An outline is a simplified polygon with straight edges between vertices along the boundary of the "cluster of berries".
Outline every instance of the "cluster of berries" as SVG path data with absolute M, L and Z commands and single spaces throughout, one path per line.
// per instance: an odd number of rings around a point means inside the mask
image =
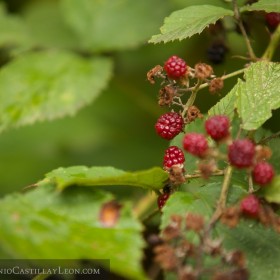
M 221 115 L 217 115 L 209 118 L 205 123 L 205 130 L 208 136 L 209 136 L 217 143 L 225 142 L 228 143 L 227 159 L 232 166 L 238 169 L 248 169 L 251 173 L 254 182 L 260 186 L 265 186 L 271 182 L 275 174 L 273 166 L 266 161 L 270 156 L 270 153 L 266 147 L 257 146 L 250 140 L 246 138 L 232 141 L 230 137 L 230 122 L 227 116 Z M 215 148 L 210 148 L 206 136 L 201 133 L 196 133 L 195 132 L 184 134 L 182 146 L 185 151 L 203 160 L 214 157 L 218 153 L 213 152 Z M 167 113 L 164 117 L 160 117 L 159 121 L 156 125 L 156 131 L 164 138 L 171 139 L 181 132 L 183 129 L 183 122 L 180 115 L 176 113 Z M 183 150 L 176 146 L 170 146 L 165 152 L 163 163 L 164 169 L 169 172 L 172 172 L 173 168 L 177 167 L 184 172 L 184 166 L 185 158 Z M 168 199 L 169 195 L 164 194 L 163 196 L 159 198 L 161 201 L 160 205 L 164 205 L 163 201 Z M 160 120 L 165 119 L 165 126 Z M 161 130 L 157 130 L 159 126 Z M 169 138 L 165 138 L 167 134 Z
M 264 186 L 270 183 L 274 176 L 274 170 L 272 165 L 267 162 L 269 155 L 264 151 L 268 148 L 256 145 L 250 140 L 246 138 L 242 139 L 232 140 L 230 133 L 230 122 L 227 116 L 221 115 L 216 115 L 207 119 L 205 123 L 205 130 L 206 134 L 192 132 L 184 135 L 182 145 L 183 150 L 176 146 L 170 146 L 165 152 L 163 163 L 163 167 L 169 174 L 169 180 L 173 186 L 182 184 L 185 180 L 185 175 L 184 164 L 185 160 L 184 151 L 193 155 L 200 159 L 199 169 L 202 177 L 207 178 L 217 169 L 216 161 L 222 156 L 227 159 L 230 165 L 238 169 L 246 169 L 250 172 L 254 182 L 260 186 Z M 160 92 L 164 97 L 164 102 L 171 97 L 171 104 L 183 79 L 188 79 L 188 76 L 192 76 L 201 81 L 206 81 L 213 73 L 213 69 L 209 65 L 201 63 L 196 65 L 194 69 L 190 68 L 183 59 L 176 56 L 172 56 L 165 62 L 164 67 L 157 66 L 148 73 L 148 78 L 150 82 L 154 82 L 154 77 L 163 77 L 169 84 L 163 88 Z M 171 140 L 179 134 L 184 131 L 185 125 L 194 120 L 203 117 L 195 106 L 190 106 L 187 108 L 183 108 L 183 112 L 179 112 L 172 111 L 164 114 L 159 117 L 155 125 L 155 129 L 157 134 L 164 139 Z M 161 209 L 172 192 L 172 188 L 165 188 L 163 192 L 158 198 L 158 206 Z M 219 144 L 225 142 L 228 146 L 227 151 L 227 155 L 222 155 L 219 150 Z M 218 145 L 210 146 L 206 137 L 210 137 Z
M 246 267 L 246 258 L 242 251 L 238 250 L 230 251 L 226 250 L 221 239 L 214 239 L 207 234 L 207 226 L 203 216 L 189 212 L 185 216 L 177 215 L 172 215 L 170 223 L 163 229 L 161 237 L 154 249 L 155 260 L 163 269 L 176 276 L 176 279 L 233 279 L 241 279 L 245 280 L 249 279 L 249 273 Z M 189 235 L 185 233 L 192 233 L 192 238 L 188 239 Z M 214 261 L 208 261 L 212 259 Z

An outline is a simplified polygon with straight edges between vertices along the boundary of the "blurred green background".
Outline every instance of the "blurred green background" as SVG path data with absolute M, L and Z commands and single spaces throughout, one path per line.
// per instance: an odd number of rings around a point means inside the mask
M 157 95 L 160 85 L 150 85 L 146 78 L 147 71 L 158 64 L 162 65 L 169 56 L 175 54 L 184 58 L 191 67 L 198 62 L 210 63 L 207 57 L 207 49 L 216 39 L 208 30 L 187 40 L 165 44 L 153 45 L 146 43 L 152 35 L 158 34 L 164 18 L 173 11 L 194 4 L 210 4 L 226 7 L 231 5 L 221 0 L 204 1 L 172 0 L 142 0 L 138 2 L 134 0 L 83 0 L 79 1 L 71 0 L 37 0 L 32 1 L 22 0 L 1 0 L 0 6 L 4 12 L 0 14 L 0 61 L 3 67 L 10 61 L 30 50 L 41 49 L 66 49 L 83 56 L 102 55 L 112 59 L 114 66 L 112 78 L 106 88 L 93 103 L 82 109 L 73 117 L 67 117 L 49 122 L 42 122 L 5 131 L 0 136 L 0 195 L 19 190 L 43 178 L 44 174 L 60 166 L 82 165 L 111 166 L 127 170 L 145 169 L 162 163 L 162 155 L 169 142 L 159 138 L 154 132 L 154 123 L 159 116 L 169 108 L 160 108 L 157 104 Z M 235 31 L 234 23 L 226 18 L 225 25 L 231 30 L 223 40 L 229 49 L 223 62 L 218 65 L 213 65 L 216 75 L 223 75 L 243 67 L 247 61 L 233 57 L 237 55 L 246 56 L 246 50 L 242 36 Z M 244 19 L 248 25 L 253 44 L 257 54 L 261 55 L 269 39 L 269 33 L 265 27 L 262 13 L 244 14 Z M 204 113 L 231 89 L 237 78 L 226 80 L 224 88 L 219 95 L 211 95 L 205 90 L 200 92 L 196 104 Z M 271 129 L 277 129 L 277 119 L 280 114 L 276 112 L 275 117 L 266 125 Z M 91 25 L 91 15 L 96 23 Z M 13 24 L 17 20 L 21 24 Z M 275 60 L 279 60 L 279 53 Z M 243 4 L 247 1 L 238 1 Z M 93 9 L 88 11 L 87 6 Z M 121 8 L 115 8 L 119 4 Z

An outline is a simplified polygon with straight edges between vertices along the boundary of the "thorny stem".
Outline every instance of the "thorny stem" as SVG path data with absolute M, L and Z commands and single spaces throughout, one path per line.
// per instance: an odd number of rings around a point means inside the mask
M 264 144 L 268 142 L 273 139 L 280 137 L 280 131 L 278 131 L 278 132 L 274 134 L 264 138 L 259 141 L 258 144 Z
M 270 61 L 271 60 L 276 49 L 279 43 L 280 39 L 280 26 L 279 24 L 277 28 L 274 32 L 271 37 L 271 38 L 270 42 L 265 51 L 262 57 L 262 59 Z
M 245 40 L 245 41 L 251 60 L 256 61 L 257 59 L 257 58 L 254 52 L 247 34 L 242 21 L 239 10 L 237 3 L 237 0 L 233 0 L 234 16 L 236 20 L 242 34 Z

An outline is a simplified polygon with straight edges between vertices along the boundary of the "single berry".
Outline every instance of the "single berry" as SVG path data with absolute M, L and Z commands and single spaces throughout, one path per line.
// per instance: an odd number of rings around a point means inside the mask
M 244 168 L 252 166 L 255 153 L 255 146 L 250 140 L 246 139 L 241 139 L 243 140 L 236 140 L 229 146 L 228 151 L 228 157 L 230 164 L 238 168 Z
M 185 160 L 184 154 L 182 150 L 176 146 L 170 146 L 165 152 L 163 164 L 164 168 L 167 169 L 171 168 L 173 165 L 182 164 L 186 161 Z
M 264 161 L 256 164 L 252 172 L 254 182 L 260 185 L 265 185 L 271 182 L 274 176 L 274 170 L 272 165 Z
M 271 13 L 267 13 L 265 19 L 266 17 L 266 22 L 271 28 L 275 29 L 278 25 L 280 22 L 280 13 L 272 12 Z
M 169 140 L 173 139 L 173 138 L 181 132 L 183 128 L 184 122 L 183 118 L 178 113 L 174 112 L 170 112 L 163 115 L 159 117 L 155 126 L 156 132 L 163 138 Z
M 219 64 L 223 62 L 224 60 L 225 55 L 227 50 L 226 46 L 222 43 L 214 43 L 214 44 L 210 46 L 207 50 L 207 56 L 209 61 L 215 64 Z
M 243 199 L 241 202 L 241 205 L 240 205 L 242 213 L 250 217 L 255 218 L 257 217 L 260 209 L 260 203 L 258 199 L 255 195 L 251 194 L 244 198 Z
M 157 201 L 159 210 L 161 210 L 163 206 L 164 206 L 170 195 L 169 193 L 164 193 L 160 195 L 159 194 Z
M 165 62 L 164 67 L 164 69 L 169 77 L 173 79 L 178 79 L 184 76 L 187 70 L 187 66 L 185 61 L 181 58 L 176 56 L 172 56 Z
M 209 135 L 210 135 L 212 139 L 217 140 L 215 141 L 221 140 L 225 138 L 229 135 L 229 131 L 230 123 L 228 117 L 223 115 L 219 115 L 209 118 L 205 123 L 205 128 L 208 134 Z
M 186 134 L 183 139 L 183 146 L 186 151 L 194 155 L 199 157 L 203 157 L 208 149 L 208 143 L 204 135 L 203 134 L 193 133 L 188 133 L 190 134 Z

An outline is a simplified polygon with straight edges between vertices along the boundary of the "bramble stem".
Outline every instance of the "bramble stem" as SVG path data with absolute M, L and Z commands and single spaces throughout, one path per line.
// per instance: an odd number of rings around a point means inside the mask
M 263 55 L 262 54 L 262 59 L 266 60 L 271 61 L 271 60 L 278 45 L 280 40 L 280 25 L 278 25 L 278 26 L 272 35 L 271 38 L 270 42 L 267 47 Z
M 278 132 L 262 139 L 257 143 L 260 144 L 266 144 L 264 143 L 268 142 L 273 139 L 280 137 L 280 131 L 278 131 Z
M 251 60 L 256 61 L 257 59 L 257 58 L 254 52 L 247 34 L 245 29 L 241 18 L 239 9 L 237 4 L 237 0 L 233 0 L 234 16 L 236 20 L 242 34 L 245 40 L 245 41 Z
M 225 80 L 232 77 L 242 74 L 245 70 L 247 68 L 244 68 L 240 69 L 231 73 L 228 74 L 221 77 L 220 78 L 220 79 Z M 209 84 L 208 83 L 204 83 L 200 85 L 198 90 L 200 90 L 209 86 Z M 190 91 L 194 90 L 195 87 L 192 87 L 187 90 Z
M 219 199 L 217 205 L 217 207 L 212 217 L 211 218 L 207 231 L 210 231 L 213 226 L 220 217 L 224 210 L 226 206 L 226 204 L 227 196 L 230 184 L 230 182 L 233 170 L 233 167 L 229 165 L 226 169 L 221 191 Z
M 199 173 L 197 174 L 189 174 L 185 175 L 185 179 L 189 179 L 200 178 L 204 177 Z M 223 176 L 225 174 L 224 171 L 225 170 L 221 170 L 214 172 L 210 175 L 213 176 Z
M 250 174 L 248 174 L 248 179 L 249 187 L 248 191 L 249 193 L 253 193 L 254 191 L 253 184 L 252 175 Z
M 182 113 L 182 116 L 184 116 L 190 106 L 192 106 L 196 98 L 197 93 L 200 89 L 200 87 L 202 83 L 201 79 L 200 81 L 199 79 L 197 83 L 192 89 L 192 93 L 187 102 L 184 106 L 184 109 Z

